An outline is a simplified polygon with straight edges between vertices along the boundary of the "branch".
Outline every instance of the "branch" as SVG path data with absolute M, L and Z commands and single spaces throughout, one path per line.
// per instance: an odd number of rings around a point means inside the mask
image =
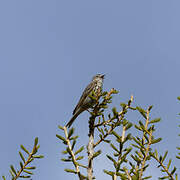
M 102 103 L 102 104 L 106 101 L 110 99 L 111 95 L 116 91 L 113 87 L 107 94 Z M 97 127 L 108 124 L 109 123 L 113 120 L 112 119 L 108 119 L 110 120 L 104 121 L 93 126 L 96 127 Z
M 63 127 L 66 139 L 67 144 L 69 149 L 69 152 L 72 158 L 72 161 L 76 169 L 76 173 L 77 173 L 80 180 L 83 180 L 83 177 L 80 172 L 78 162 L 77 163 L 73 150 L 72 152 L 72 147 L 70 141 L 68 137 L 68 134 L 66 126 Z
M 28 159 L 26 160 L 23 166 L 22 168 L 21 166 L 21 168 L 17 174 L 13 179 L 14 180 L 15 180 L 20 177 L 21 174 L 26 167 L 31 161 L 33 153 L 33 150 L 29 155 Z
M 128 176 L 128 180 L 132 180 L 132 179 L 127 169 L 125 167 L 124 170 L 127 176 Z
M 93 178 L 93 163 L 94 147 L 94 128 L 95 116 L 91 116 L 89 122 L 89 141 L 87 149 L 88 157 L 88 165 L 87 172 L 88 180 L 92 180 Z
M 168 175 L 169 176 L 171 180 L 175 180 L 173 176 L 172 175 L 165 166 L 162 161 L 159 160 L 156 156 L 152 156 L 160 165 Z
M 121 161 L 122 155 L 123 143 L 125 139 L 125 135 L 126 127 L 127 126 L 123 125 L 122 135 L 120 145 L 119 149 L 120 147 L 120 154 L 119 155 L 117 164 L 119 164 Z M 116 168 L 116 171 L 113 177 L 113 180 L 116 180 L 117 179 L 117 175 L 118 171 Z
M 20 170 L 16 172 L 15 167 L 14 169 L 13 165 L 10 166 L 11 168 L 10 172 L 12 176 L 12 180 L 15 180 L 19 178 L 30 178 L 30 175 L 34 174 L 29 170 L 32 170 L 36 168 L 37 167 L 27 167 L 27 165 L 31 163 L 35 158 L 42 158 L 45 156 L 39 155 L 40 156 L 35 156 L 35 155 L 37 152 L 40 146 L 36 144 L 38 144 L 38 138 L 36 137 L 34 142 L 34 146 L 32 151 L 30 154 L 28 151 L 23 145 L 21 145 L 21 149 L 28 154 L 28 157 L 26 161 L 22 153 L 20 151 L 19 154 L 20 156 L 23 162 L 23 164 L 20 160 L 20 164 L 21 168 Z M 21 175 L 23 172 L 29 174 L 27 175 Z
M 104 141 L 104 140 L 108 135 L 112 133 L 112 131 L 117 127 L 117 123 L 118 125 L 120 121 L 121 122 L 122 119 L 123 121 L 124 116 L 126 113 L 127 109 L 129 109 L 131 104 L 133 100 L 133 96 L 131 96 L 131 98 L 128 103 L 129 104 L 125 105 L 122 111 L 118 113 L 118 115 L 119 117 L 117 122 L 111 125 L 111 128 L 106 132 L 107 133 L 103 135 L 101 139 L 100 139 L 94 144 L 94 148 L 103 141 Z M 101 123 L 102 124 L 105 122 Z
M 145 149 L 145 154 L 143 160 L 141 164 L 142 164 L 140 172 L 140 180 L 143 174 L 143 171 L 147 157 L 148 157 L 148 154 L 150 147 L 152 139 L 152 130 L 151 128 L 149 135 L 149 140 L 146 148 Z M 146 129 L 148 128 L 149 120 L 150 109 L 148 107 L 147 112 L 147 117 L 146 119 L 145 130 L 149 131 Z M 143 142 L 144 144 L 145 137 L 145 133 L 144 131 L 143 138 Z

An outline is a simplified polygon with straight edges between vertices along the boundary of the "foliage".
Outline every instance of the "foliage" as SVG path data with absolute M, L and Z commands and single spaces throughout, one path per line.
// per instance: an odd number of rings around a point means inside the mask
M 156 166 L 163 174 L 159 179 L 177 180 L 178 176 L 176 172 L 177 168 L 172 165 L 172 159 L 167 159 L 168 151 L 166 150 L 163 155 L 159 155 L 158 149 L 154 149 L 154 144 L 160 143 L 161 139 L 160 137 L 155 137 L 154 134 L 156 130 L 156 124 L 162 119 L 158 118 L 151 119 L 152 106 L 149 106 L 146 110 L 139 106 L 135 107 L 132 106 L 133 100 L 133 95 L 127 103 L 121 103 L 119 108 L 112 108 L 111 113 L 107 114 L 108 107 L 112 102 L 112 95 L 119 93 L 114 89 L 112 89 L 108 92 L 104 92 L 100 94 L 92 93 L 91 97 L 96 103 L 91 109 L 89 121 L 89 142 L 85 145 L 77 146 L 78 135 L 74 135 L 75 131 L 74 128 L 67 129 L 67 127 L 58 126 L 60 130 L 64 132 L 64 136 L 57 134 L 56 136 L 65 146 L 63 153 L 64 158 L 60 159 L 65 162 L 72 162 L 74 168 L 70 169 L 65 169 L 66 172 L 77 175 L 80 180 L 86 179 L 89 180 L 95 179 L 93 172 L 93 162 L 97 157 L 101 156 L 102 150 L 95 150 L 101 144 L 107 144 L 112 150 L 106 156 L 109 161 L 113 166 L 113 170 L 105 169 L 102 171 L 114 180 L 120 179 L 125 180 L 143 180 L 152 178 L 152 176 L 146 176 L 146 173 L 152 164 Z M 33 147 L 30 153 L 23 145 L 20 146 L 23 152 L 19 151 L 20 158 L 21 158 L 19 171 L 12 165 L 10 167 L 10 173 L 12 177 L 11 179 L 14 180 L 21 178 L 29 179 L 33 174 L 33 170 L 37 168 L 31 164 L 34 160 L 43 158 L 43 155 L 36 155 L 40 146 L 38 144 L 38 138 L 35 138 Z M 140 118 L 137 123 L 133 123 L 128 120 L 128 113 L 131 111 L 140 113 Z M 85 148 L 83 147 L 87 147 L 87 155 L 88 163 L 86 164 L 84 160 L 84 156 L 82 154 Z M 82 169 L 87 169 L 87 174 L 82 174 Z M 175 158 L 180 159 L 180 151 Z M 5 176 L 1 176 L 3 180 L 6 180 Z M 137 133 L 132 134 L 132 129 Z M 176 147 L 179 152 L 180 147 Z M 180 101 L 180 97 L 176 98 Z M 154 161 L 157 163 L 150 163 Z
M 75 146 L 78 140 L 78 136 L 74 134 L 74 128 L 69 129 L 69 130 L 65 127 L 59 126 L 59 129 L 64 131 L 65 136 L 57 134 L 57 137 L 66 147 L 63 153 L 65 157 L 60 160 L 67 162 L 72 162 L 74 166 L 74 169 L 65 169 L 66 172 L 76 174 L 78 175 L 79 179 L 94 179 L 92 162 L 96 157 L 101 155 L 102 150 L 94 151 L 100 144 L 105 143 L 109 145 L 112 150 L 113 154 L 107 154 L 106 156 L 110 164 L 111 162 L 115 170 L 104 169 L 104 173 L 111 177 L 111 179 L 115 180 L 118 178 L 124 180 L 137 180 L 150 179 L 152 176 L 144 176 L 148 170 L 151 161 L 156 161 L 157 167 L 165 174 L 158 179 L 169 179 L 173 180 L 177 179 L 176 167 L 171 167 L 171 159 L 167 160 L 168 151 L 165 151 L 164 155 L 159 155 L 157 149 L 154 149 L 154 145 L 161 141 L 161 137 L 155 137 L 154 133 L 156 130 L 156 125 L 160 120 L 160 118 L 156 118 L 152 119 L 150 115 L 151 114 L 152 106 L 149 106 L 146 110 L 141 107 L 132 107 L 133 95 L 127 103 L 121 103 L 119 108 L 113 108 L 111 113 L 107 115 L 106 110 L 108 107 L 108 105 L 112 103 L 112 98 L 113 94 L 117 94 L 117 90 L 112 89 L 108 92 L 104 92 L 98 96 L 99 95 L 94 95 L 90 98 L 96 99 L 97 101 L 96 105 L 92 109 L 90 113 L 89 124 L 89 142 L 87 146 L 87 152 L 88 164 L 78 162 L 85 157 L 80 153 L 84 150 L 85 145 L 78 147 Z M 130 111 L 137 112 L 143 117 L 137 123 L 133 123 L 126 119 Z M 81 168 L 87 169 L 87 174 L 81 174 Z M 137 132 L 135 136 L 131 134 L 131 129 Z M 177 158 L 180 159 L 180 154 L 179 152 Z M 97 137 L 93 137 L 96 135 L 97 133 Z M 180 150 L 180 147 L 177 148 Z
M 19 164 L 20 164 L 20 169 L 18 170 L 17 171 L 13 165 L 10 165 L 10 173 L 12 177 L 11 179 L 14 180 L 21 178 L 26 178 L 26 179 L 31 177 L 31 175 L 33 175 L 32 169 L 33 170 L 37 168 L 34 166 L 29 166 L 32 162 L 33 161 L 36 159 L 40 159 L 44 157 L 45 156 L 40 155 L 36 155 L 38 151 L 38 150 L 40 147 L 40 145 L 38 145 L 38 138 L 36 137 L 34 141 L 34 145 L 32 151 L 30 152 L 22 145 L 20 146 L 24 153 L 25 155 L 26 153 L 26 158 L 20 150 L 19 153 L 21 160 Z M 6 180 L 5 176 L 2 176 L 3 180 Z

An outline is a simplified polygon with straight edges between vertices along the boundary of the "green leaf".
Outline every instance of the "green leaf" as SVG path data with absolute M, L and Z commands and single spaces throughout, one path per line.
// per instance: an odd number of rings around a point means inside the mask
M 28 174 L 33 175 L 33 173 L 24 169 L 23 172 L 27 173 Z
M 133 125 L 132 123 L 128 123 L 127 127 L 126 125 L 126 130 L 130 129 Z
M 140 126 L 144 131 L 145 129 L 145 127 L 143 123 L 141 122 L 143 121 L 139 121 Z
M 148 177 L 144 177 L 143 180 L 152 178 L 152 176 L 146 176 Z
M 97 98 L 94 92 L 91 93 L 93 94 L 90 94 L 87 96 L 91 98 L 91 100 L 96 101 L 97 99 Z
M 94 158 L 100 155 L 101 154 L 101 150 L 99 150 L 93 154 L 93 158 Z
M 68 133 L 68 139 L 71 137 L 74 132 L 74 128 L 71 128 Z
M 63 153 L 61 154 L 67 154 L 68 153 L 67 150 L 65 150 L 61 152 Z
M 67 162 L 71 162 L 73 160 L 69 159 L 61 158 L 61 161 Z
M 115 172 L 104 170 L 103 171 L 103 172 L 113 177 L 115 173 Z
M 137 151 L 136 152 L 136 153 L 139 157 L 140 158 L 142 159 L 143 158 L 143 154 Z
M 23 168 L 23 164 L 20 160 L 20 167 Z
M 154 144 L 159 142 L 163 139 L 161 138 L 156 139 L 152 140 L 151 144 Z
M 30 164 L 33 160 L 34 162 L 34 158 L 32 157 L 29 161 Z
M 176 156 L 177 159 L 180 159 L 180 156 Z
M 146 111 L 140 107 L 137 106 L 136 108 L 141 114 L 145 119 L 147 119 L 146 115 Z
M 29 155 L 30 154 L 26 148 L 22 145 L 20 146 L 22 150 L 23 150 Z
M 84 158 L 84 156 L 80 156 L 76 158 L 76 160 L 80 160 Z
M 149 124 L 154 123 L 156 123 L 160 121 L 161 119 L 162 118 L 158 118 L 151 120 L 149 123 Z
M 102 133 L 103 136 L 104 134 L 104 132 L 102 128 L 97 127 L 98 131 L 101 133 Z
M 71 151 L 69 147 L 66 147 L 66 151 L 70 154 L 68 155 L 71 155 Z
M 73 140 L 72 146 L 72 150 L 73 150 L 76 143 L 76 140 Z
M 64 128 L 63 127 L 59 125 L 58 128 L 62 130 L 64 130 Z
M 168 153 L 168 151 L 166 151 L 162 159 L 162 163 L 164 161 Z
M 132 139 L 131 133 L 127 134 L 127 136 L 125 138 L 124 143 L 129 140 L 133 140 Z
M 30 167 L 25 167 L 25 169 L 36 169 L 36 167 L 34 166 Z
M 70 169 L 63 169 L 67 172 L 76 174 L 78 173 L 74 170 Z
M 33 156 L 33 158 L 37 158 L 40 159 L 45 157 L 43 155 L 39 155 L 37 156 Z
M 131 156 L 134 160 L 135 161 L 139 164 L 141 161 L 136 155 L 134 156 L 135 155 L 131 155 Z
M 112 94 L 118 94 L 120 92 L 118 90 L 114 89 L 113 90 Z
M 119 150 L 111 143 L 110 145 L 115 151 L 119 153 Z
M 37 146 L 38 142 L 38 137 L 36 137 L 34 142 L 34 146 Z
M 134 144 L 131 144 L 132 146 L 138 149 L 141 149 L 141 147 Z
M 149 112 L 153 107 L 153 105 L 152 105 L 148 107 Z
M 66 139 L 63 137 L 57 134 L 56 133 L 56 137 L 63 141 L 63 142 L 67 143 Z
M 142 128 L 140 126 L 134 125 L 136 129 L 139 129 L 137 130 L 142 131 Z
M 123 126 L 126 126 L 128 123 L 129 122 L 125 119 L 124 118 L 122 122 Z
M 40 145 L 37 145 L 36 147 L 37 151 L 40 147 Z
M 102 134 L 99 134 L 99 138 L 102 139 Z
M 33 155 L 37 153 L 37 146 L 34 146 L 33 150 L 32 154 L 33 152 Z
M 120 103 L 120 106 L 124 109 L 127 105 L 124 103 Z
M 169 179 L 169 176 L 166 176 L 158 178 L 161 180 L 165 179 Z
M 87 166 L 83 165 L 84 164 L 77 163 L 78 166 L 79 164 L 79 166 L 84 168 L 87 169 Z
M 118 115 L 118 113 L 115 107 L 114 108 L 113 106 L 112 111 L 115 117 L 116 116 Z
M 167 166 L 167 168 L 168 170 L 171 164 L 172 160 L 170 159 Z
M 108 159 L 112 161 L 114 164 L 115 166 L 116 162 L 111 156 L 107 155 L 106 155 Z
M 24 163 L 25 163 L 25 159 L 22 153 L 19 151 L 19 154 Z
M 74 154 L 75 155 L 79 153 L 84 150 L 84 146 L 81 147 L 81 148 L 77 150 Z
M 129 109 L 134 110 L 135 110 L 137 109 L 133 107 L 129 107 Z
M 30 178 L 32 176 L 28 176 L 23 175 L 18 177 L 22 178 Z
M 71 140 L 75 140 L 80 136 L 76 135 L 78 136 L 74 136 L 69 139 Z
M 12 170 L 9 171 L 12 177 L 16 177 L 15 176 L 13 172 L 12 171 Z M 12 178 L 12 179 L 13 179 L 14 178 Z
M 130 151 L 131 153 L 132 147 L 130 147 L 125 149 L 122 151 L 126 152 L 127 155 Z
M 3 180 L 6 180 L 5 176 L 2 176 Z
M 103 141 L 107 143 L 110 143 L 112 141 L 110 140 L 104 139 Z
M 171 172 L 172 176 L 174 174 L 177 168 L 175 166 Z
M 109 92 L 105 91 L 103 93 L 102 91 L 102 96 L 104 96 Z
M 158 152 L 156 148 L 155 150 L 155 154 L 156 156 L 154 157 L 158 158 Z
M 179 100 L 180 102 L 180 96 L 176 98 Z
M 112 131 L 112 134 L 118 139 L 120 139 L 120 136 L 114 131 Z
M 133 137 L 133 139 L 140 147 L 144 148 L 144 147 L 140 140 L 137 140 L 137 139 Z
M 13 166 L 12 164 L 10 167 L 12 171 L 15 175 L 17 175 L 16 171 Z

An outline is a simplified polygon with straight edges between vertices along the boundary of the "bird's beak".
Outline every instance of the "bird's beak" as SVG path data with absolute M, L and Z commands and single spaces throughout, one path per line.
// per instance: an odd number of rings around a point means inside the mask
M 101 78 L 104 78 L 105 74 L 103 74 L 102 73 Z

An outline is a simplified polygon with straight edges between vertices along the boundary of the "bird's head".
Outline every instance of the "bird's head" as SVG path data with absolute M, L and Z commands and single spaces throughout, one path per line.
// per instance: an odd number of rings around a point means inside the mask
M 98 74 L 94 76 L 92 80 L 95 81 L 103 81 L 105 75 L 103 74 Z

